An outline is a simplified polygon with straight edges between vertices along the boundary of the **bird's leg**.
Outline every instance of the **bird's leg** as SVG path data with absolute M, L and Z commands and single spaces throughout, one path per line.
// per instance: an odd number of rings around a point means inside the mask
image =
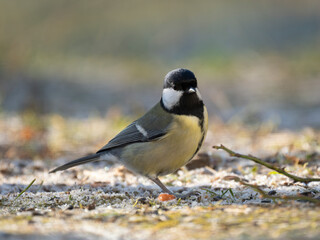
M 160 180 L 157 176 L 156 178 L 150 178 L 150 180 L 151 180 L 155 183 L 165 192 L 169 194 L 174 195 Z
M 148 178 L 151 180 L 155 183 L 165 192 L 171 195 L 174 195 L 177 199 L 179 198 L 184 199 L 192 195 L 196 195 L 200 193 L 196 191 L 191 191 L 186 194 L 175 194 L 168 189 L 160 180 L 157 176 L 156 178 Z

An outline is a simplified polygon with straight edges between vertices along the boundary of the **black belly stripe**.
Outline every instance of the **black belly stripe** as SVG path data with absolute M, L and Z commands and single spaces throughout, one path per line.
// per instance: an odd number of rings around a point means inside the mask
M 203 142 L 205 134 L 204 131 L 204 106 L 203 101 L 198 98 L 197 95 L 186 95 L 184 94 L 182 98 L 180 100 L 179 104 L 171 109 L 167 109 L 164 105 L 162 99 L 161 99 L 160 103 L 162 108 L 166 111 L 173 114 L 181 115 L 194 116 L 198 118 L 199 120 L 199 125 L 201 130 L 202 136 L 201 140 L 199 142 L 196 150 L 192 156 L 188 161 L 189 162 L 195 155 L 199 150 Z
M 203 143 L 205 134 L 204 129 L 204 106 L 202 109 L 202 117 L 198 117 L 199 119 L 199 123 L 201 130 L 202 136 L 199 142 L 196 150 L 192 156 L 188 161 L 187 163 L 191 161 L 192 159 L 197 153 L 201 147 L 202 143 Z

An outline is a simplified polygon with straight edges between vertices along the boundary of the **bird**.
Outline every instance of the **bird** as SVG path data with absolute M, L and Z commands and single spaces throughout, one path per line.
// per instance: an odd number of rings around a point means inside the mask
M 50 171 L 52 173 L 90 162 L 102 160 L 115 160 L 123 164 L 126 168 L 135 173 L 144 176 L 148 178 L 156 184 L 166 193 L 179 197 L 185 197 L 190 195 L 181 196 L 172 192 L 160 181 L 158 177 L 173 173 L 188 163 L 199 150 L 205 138 L 208 127 L 208 113 L 203 101 L 197 85 L 197 80 L 193 72 L 187 69 L 179 68 L 171 71 L 165 76 L 162 94 L 160 101 L 141 117 L 131 123 L 99 150 L 95 153 L 69 162 Z

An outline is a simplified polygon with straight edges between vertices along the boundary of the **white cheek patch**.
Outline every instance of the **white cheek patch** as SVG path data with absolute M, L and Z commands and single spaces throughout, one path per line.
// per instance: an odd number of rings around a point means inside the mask
M 183 94 L 183 92 L 182 91 L 178 91 L 171 88 L 165 88 L 164 90 L 163 88 L 162 99 L 163 103 L 166 108 L 170 110 L 171 109 L 176 105 L 179 103 L 180 99 Z

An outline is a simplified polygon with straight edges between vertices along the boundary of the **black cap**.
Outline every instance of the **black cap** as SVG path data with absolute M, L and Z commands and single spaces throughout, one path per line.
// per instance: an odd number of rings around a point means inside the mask
M 193 72 L 187 69 L 186 69 L 181 68 L 170 71 L 165 77 L 164 82 L 164 88 L 173 88 L 178 87 L 185 83 L 192 83 L 196 85 L 196 78 Z

